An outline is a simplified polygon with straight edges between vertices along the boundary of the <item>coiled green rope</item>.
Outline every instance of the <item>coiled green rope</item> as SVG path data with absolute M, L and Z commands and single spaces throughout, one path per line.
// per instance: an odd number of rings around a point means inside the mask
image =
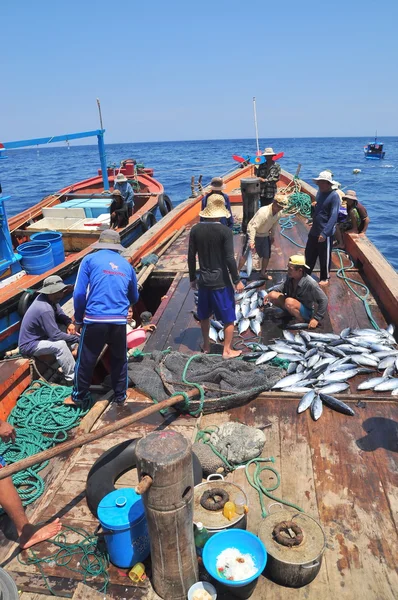
M 23 393 L 8 418 L 8 422 L 16 427 L 16 438 L 14 442 L 0 442 L 0 453 L 7 464 L 12 464 L 49 448 L 67 439 L 67 432 L 76 426 L 82 416 L 88 412 L 88 408 L 85 410 L 64 404 L 64 399 L 70 395 L 71 387 L 50 385 L 42 381 L 35 381 Z M 44 482 L 38 473 L 49 463 L 47 461 L 19 472 L 12 476 L 13 483 L 16 487 L 24 506 L 30 504 L 40 497 L 44 491 Z

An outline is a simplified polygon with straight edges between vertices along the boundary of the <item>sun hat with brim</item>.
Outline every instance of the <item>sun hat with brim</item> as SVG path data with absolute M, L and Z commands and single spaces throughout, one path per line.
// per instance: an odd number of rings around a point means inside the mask
M 120 173 L 116 176 L 115 181 L 119 183 L 126 182 L 128 181 L 127 177 L 122 173 Z
M 220 191 L 225 187 L 224 184 L 223 179 L 218 177 L 215 177 L 211 180 L 210 185 L 210 186 L 213 191 Z
M 43 294 L 54 294 L 64 290 L 69 286 L 62 281 L 61 277 L 56 275 L 46 278 L 43 282 L 43 287 L 37 291 Z
M 334 183 L 332 173 L 329 171 L 322 171 L 319 175 L 318 177 L 313 179 L 314 182 L 322 181 L 326 181 L 333 185 Z
M 263 153 L 263 156 L 275 156 L 276 154 L 271 146 L 267 148 L 266 147 Z
M 126 249 L 121 245 L 120 241 L 120 237 L 119 233 L 111 229 L 107 229 L 100 233 L 99 241 L 95 243 L 92 247 L 96 249 L 106 249 L 115 250 L 121 252 Z
M 231 215 L 229 211 L 225 206 L 225 200 L 223 196 L 219 194 L 212 194 L 208 199 L 206 208 L 199 213 L 199 216 L 205 218 L 220 218 L 224 217 L 229 218 Z
M 353 190 L 346 190 L 348 191 L 344 194 L 343 199 L 347 199 L 355 201 L 358 201 L 358 199 L 355 191 Z
M 146 339 L 146 334 L 144 329 L 142 328 L 137 328 L 127 333 L 127 345 L 129 349 L 135 348 L 136 347 L 142 344 Z
M 275 196 L 273 200 L 279 207 L 285 208 L 287 204 L 287 200 L 284 200 L 286 199 L 279 196 Z
M 304 267 L 308 269 L 309 268 L 307 264 L 305 262 L 305 257 L 302 255 L 291 255 L 288 260 L 289 264 L 291 264 L 295 266 L 299 266 Z

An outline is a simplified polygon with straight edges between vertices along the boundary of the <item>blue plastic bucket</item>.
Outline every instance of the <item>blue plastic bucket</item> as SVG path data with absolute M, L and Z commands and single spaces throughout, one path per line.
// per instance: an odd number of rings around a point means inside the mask
M 231 590 L 232 595 L 243 598 L 246 598 L 250 596 L 256 584 L 258 579 L 265 567 L 267 560 L 267 554 L 266 549 L 262 541 L 255 535 L 248 531 L 240 529 L 230 529 L 219 532 L 208 539 L 204 547 L 202 556 L 204 565 L 208 573 L 219 583 Z M 244 580 L 232 581 L 228 580 L 219 573 L 216 568 L 217 558 L 223 550 L 228 548 L 235 548 L 244 554 L 250 554 L 253 558 L 257 570 L 254 575 Z
M 22 256 L 21 265 L 24 270 L 29 274 L 33 275 L 42 274 L 54 267 L 53 254 L 50 242 L 37 242 L 27 242 L 22 244 L 17 247 L 17 252 Z
M 104 531 L 106 543 L 111 562 L 118 567 L 127 568 L 146 559 L 150 552 L 149 538 L 142 497 L 130 488 L 124 488 L 112 492 L 103 498 L 98 506 L 97 515 Z
M 36 242 L 49 242 L 51 245 L 53 256 L 54 266 L 61 264 L 65 259 L 64 247 L 62 237 L 62 233 L 55 231 L 48 231 L 44 232 L 39 232 L 31 235 L 31 240 L 34 240 Z

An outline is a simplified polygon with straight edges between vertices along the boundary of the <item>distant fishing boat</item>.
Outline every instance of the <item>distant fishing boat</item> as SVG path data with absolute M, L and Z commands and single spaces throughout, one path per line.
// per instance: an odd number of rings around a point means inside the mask
M 377 131 L 375 137 L 375 142 L 370 142 L 364 146 L 365 159 L 376 160 L 384 159 L 385 155 L 385 151 L 383 149 L 383 142 L 377 142 Z
M 101 167 L 95 176 L 68 186 L 45 198 L 35 205 L 8 219 L 5 205 L 10 196 L 1 195 L 0 186 L 0 353 L 10 349 L 17 343 L 21 318 L 34 297 L 32 291 L 41 288 L 44 279 L 50 275 L 59 275 L 69 284 L 73 285 L 81 259 L 91 251 L 101 232 L 109 227 L 110 221 L 109 209 L 112 200 L 110 188 L 114 186 L 116 176 L 121 172 L 131 184 L 134 191 L 134 202 L 133 211 L 126 226 L 118 229 L 123 246 L 127 247 L 156 223 L 156 215 L 159 211 L 161 217 L 172 209 L 171 201 L 164 193 L 163 185 L 153 178 L 153 169 L 148 169 L 133 159 L 123 160 L 119 167 L 106 165 L 104 139 L 104 129 L 94 131 L 0 144 L 3 158 L 6 150 L 75 139 L 97 136 Z M 43 255 L 32 253 L 32 242 L 41 243 Z

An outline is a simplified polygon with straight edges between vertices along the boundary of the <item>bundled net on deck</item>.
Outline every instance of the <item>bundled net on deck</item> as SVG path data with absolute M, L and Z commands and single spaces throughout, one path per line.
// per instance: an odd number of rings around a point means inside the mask
M 173 395 L 186 393 L 195 386 L 198 390 L 198 398 L 193 399 L 186 397 L 184 401 L 175 406 L 178 410 L 195 415 L 226 410 L 243 404 L 263 391 L 269 390 L 281 377 L 281 370 L 277 367 L 264 365 L 260 366 L 237 359 L 226 360 L 219 355 L 198 354 L 191 356 L 175 351 L 155 351 L 150 354 L 142 354 L 135 356 L 128 366 L 129 386 L 137 388 L 152 398 L 155 402 L 159 402 Z

